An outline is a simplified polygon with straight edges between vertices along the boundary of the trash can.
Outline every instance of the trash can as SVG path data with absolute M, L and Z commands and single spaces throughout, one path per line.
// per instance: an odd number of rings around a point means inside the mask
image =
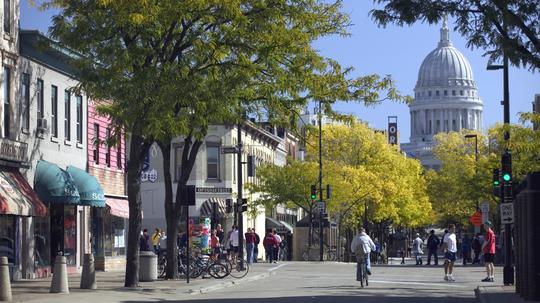
M 153 281 L 157 280 L 158 275 L 157 270 L 157 255 L 150 251 L 140 251 L 139 256 L 139 281 Z

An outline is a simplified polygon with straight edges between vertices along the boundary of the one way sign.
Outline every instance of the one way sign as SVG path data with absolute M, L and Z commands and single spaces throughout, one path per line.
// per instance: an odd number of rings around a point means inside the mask
M 501 203 L 500 206 L 501 220 L 502 224 L 513 224 L 514 220 L 514 214 L 513 203 Z

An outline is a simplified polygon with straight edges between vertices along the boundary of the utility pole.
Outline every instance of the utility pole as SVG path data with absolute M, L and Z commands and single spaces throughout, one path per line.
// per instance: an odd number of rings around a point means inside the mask
M 238 227 L 238 256 L 240 260 L 243 260 L 243 250 L 244 246 L 243 235 L 243 214 L 241 204 L 242 206 L 243 192 L 243 181 L 242 172 L 243 174 L 242 150 L 243 146 L 242 141 L 242 122 L 239 122 L 237 126 L 237 135 L 238 143 L 237 150 L 238 148 L 237 160 L 237 164 L 238 172 L 237 170 L 238 178 L 238 185 L 237 190 L 238 194 L 236 207 L 235 208 L 235 212 L 237 213 Z M 243 265 L 242 261 L 239 262 Z
M 318 115 L 319 135 L 319 201 L 322 202 L 323 200 L 323 175 L 322 152 L 322 103 L 319 99 Z M 323 248 L 324 242 L 324 237 L 323 216 L 322 209 L 319 209 L 319 249 L 320 261 L 323 261 L 324 247 Z

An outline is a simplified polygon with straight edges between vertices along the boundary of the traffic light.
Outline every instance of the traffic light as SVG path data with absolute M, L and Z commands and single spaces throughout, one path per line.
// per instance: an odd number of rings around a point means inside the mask
M 497 187 L 500 186 L 500 171 L 497 167 L 496 169 L 493 169 L 493 177 L 492 181 L 493 187 Z
M 316 185 L 311 185 L 311 194 L 310 196 L 312 200 L 316 200 L 317 196 L 317 190 Z
M 326 195 L 327 199 L 331 199 L 331 193 L 332 189 L 330 184 L 327 184 L 326 193 Z
M 254 156 L 250 155 L 248 155 L 247 158 L 247 173 L 248 177 L 254 177 L 255 175 L 255 169 Z
M 226 213 L 232 213 L 233 211 L 233 200 L 229 198 L 227 199 L 226 200 Z
M 502 171 L 501 178 L 502 176 L 502 181 L 506 183 L 510 183 L 512 180 L 512 168 L 511 157 L 511 153 L 507 151 L 503 154 L 502 159 Z
M 243 198 L 240 204 L 238 205 L 239 209 L 240 212 L 244 212 L 247 211 L 247 198 Z

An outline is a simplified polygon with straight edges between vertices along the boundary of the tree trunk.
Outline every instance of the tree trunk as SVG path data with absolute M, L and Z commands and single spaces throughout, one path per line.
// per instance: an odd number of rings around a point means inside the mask
M 178 220 L 175 220 L 176 216 L 174 214 L 172 183 L 171 168 L 171 140 L 165 140 L 157 142 L 161 150 L 163 158 L 164 186 L 165 192 L 164 207 L 166 220 L 167 240 L 167 258 L 166 279 L 174 279 L 178 273 L 178 249 L 176 241 L 179 229 Z
M 129 209 L 129 225 L 126 262 L 125 287 L 138 287 L 139 277 L 139 240 L 141 229 L 141 210 L 140 181 L 140 175 L 142 171 L 143 161 L 144 156 L 147 152 L 150 146 L 141 135 L 133 133 L 131 137 L 130 144 L 129 160 L 127 163 L 127 182 Z

